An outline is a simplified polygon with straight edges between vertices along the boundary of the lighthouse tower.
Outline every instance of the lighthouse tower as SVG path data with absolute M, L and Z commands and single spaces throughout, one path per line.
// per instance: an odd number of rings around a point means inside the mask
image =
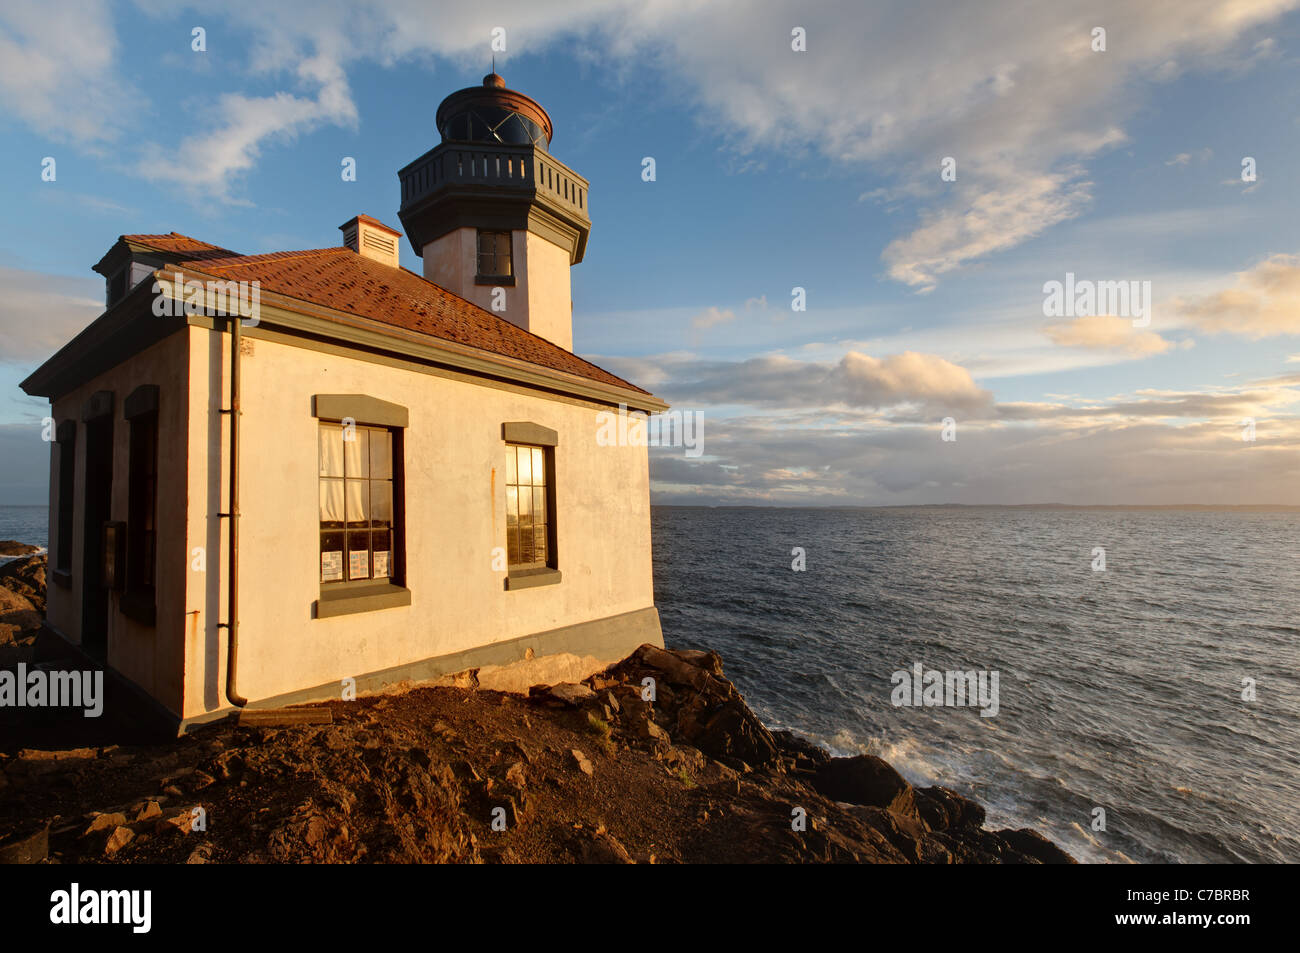
M 414 250 L 422 256 L 425 278 L 568 350 L 572 350 L 572 315 L 570 267 L 582 260 L 590 228 L 587 203 L 588 182 L 548 154 L 553 128 L 548 113 L 532 98 L 506 88 L 502 77 L 492 72 L 481 85 L 454 92 L 441 103 L 435 116 L 441 143 L 399 171 L 401 194 L 400 219 Z

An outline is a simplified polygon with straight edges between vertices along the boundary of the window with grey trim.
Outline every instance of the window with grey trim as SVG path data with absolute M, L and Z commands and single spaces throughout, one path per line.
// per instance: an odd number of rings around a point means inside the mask
M 506 524 L 508 569 L 515 570 L 555 567 L 552 472 L 553 448 L 512 443 L 505 445 Z
M 393 429 L 323 421 L 319 422 L 319 467 L 320 579 L 322 586 L 364 580 L 389 580 L 398 576 L 400 536 L 394 515 L 394 475 L 399 439 Z
M 479 277 L 513 277 L 512 263 L 511 231 L 499 231 L 479 230 L 477 234 L 477 265 Z

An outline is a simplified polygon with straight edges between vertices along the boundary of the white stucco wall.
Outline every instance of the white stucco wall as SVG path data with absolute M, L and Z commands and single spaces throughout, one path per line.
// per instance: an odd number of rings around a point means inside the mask
M 524 265 L 528 278 L 524 290 L 527 300 L 528 330 L 568 350 L 572 350 L 572 315 L 570 262 L 569 251 L 529 231 L 515 234 L 516 243 L 524 246 Z
M 241 565 L 239 691 L 254 701 L 492 643 L 653 606 L 647 448 L 597 446 L 598 408 L 310 350 L 266 340 L 255 340 L 242 362 Z M 311 607 L 319 596 L 318 425 L 311 406 L 315 394 L 363 394 L 408 407 L 410 419 L 405 434 L 405 563 L 412 605 L 316 620 Z M 229 365 L 228 337 L 192 327 L 188 360 L 191 388 L 186 550 L 202 545 L 208 552 L 208 573 L 189 573 L 186 595 L 184 718 L 224 708 L 225 632 L 215 626 L 224 616 L 224 532 L 217 517 L 227 478 L 208 462 L 225 456 L 225 423 L 218 413 Z M 503 588 L 504 573 L 492 570 L 492 549 L 505 546 L 504 446 L 501 424 L 528 420 L 559 432 L 555 454 L 559 584 L 512 591 Z

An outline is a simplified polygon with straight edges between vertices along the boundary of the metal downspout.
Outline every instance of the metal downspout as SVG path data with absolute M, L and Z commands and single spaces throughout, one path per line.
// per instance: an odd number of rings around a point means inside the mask
M 231 322 L 231 366 L 229 411 L 230 419 L 229 442 L 229 514 L 228 621 L 228 643 L 226 685 L 226 697 L 234 707 L 241 708 L 247 705 L 248 700 L 239 694 L 236 687 L 238 651 L 238 544 L 240 511 L 239 506 L 239 469 L 240 457 L 239 424 L 241 412 L 240 405 L 240 357 L 242 320 L 236 311 Z

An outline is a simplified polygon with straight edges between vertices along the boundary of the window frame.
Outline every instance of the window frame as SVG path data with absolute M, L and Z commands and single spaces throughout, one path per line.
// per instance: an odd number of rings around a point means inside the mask
M 558 435 L 555 430 L 530 422 L 509 422 L 502 425 L 502 439 L 504 447 L 540 449 L 543 463 L 544 495 L 546 510 L 546 560 L 541 562 L 511 564 L 509 560 L 510 540 L 506 537 L 507 571 L 504 587 L 508 591 L 557 584 L 562 581 L 559 558 L 558 535 L 559 516 L 557 502 L 558 495 L 557 472 Z M 509 471 L 507 467 L 503 480 L 504 506 L 508 507 Z M 509 534 L 509 515 L 507 511 L 505 522 L 506 533 Z
M 358 421 L 355 426 L 357 432 L 388 434 L 389 440 L 389 465 L 391 474 L 388 478 L 362 477 L 348 477 L 346 470 L 346 452 L 344 456 L 344 473 L 340 476 L 318 475 L 318 494 L 321 486 L 326 480 L 336 480 L 344 485 L 345 524 L 339 529 L 330 531 L 344 534 L 343 548 L 344 558 L 344 578 L 337 580 L 318 580 L 321 588 L 362 587 L 386 583 L 401 585 L 405 578 L 405 539 L 398 525 L 397 507 L 400 429 L 380 425 L 364 424 Z M 349 481 L 366 483 L 368 493 L 374 483 L 388 483 L 391 489 L 389 531 L 389 572 L 381 578 L 373 575 L 374 527 L 368 527 L 369 543 L 367 550 L 370 575 L 364 578 L 349 579 L 349 534 L 358 530 L 348 530 L 346 519 L 347 485 Z M 318 455 L 320 451 L 320 435 L 327 428 L 343 427 L 342 421 L 319 419 L 317 423 Z M 318 538 L 318 577 L 320 570 L 319 557 L 321 550 Z M 328 530 L 320 529 L 317 536 L 323 536 Z
M 501 285 L 515 285 L 516 276 L 513 264 L 513 231 L 504 229 L 477 229 L 475 238 L 476 272 L 475 283 Z M 496 238 L 496 246 L 491 253 L 491 264 L 497 269 L 493 271 L 485 271 L 483 267 L 485 253 L 482 248 L 484 237 L 490 235 Z M 502 255 L 499 243 L 503 236 L 505 240 L 505 262 L 509 270 L 503 273 L 500 269 Z
M 409 421 L 408 408 L 366 395 L 322 395 L 313 396 L 314 440 L 317 470 L 314 488 L 317 511 L 315 534 L 315 568 L 319 597 L 312 605 L 314 619 L 324 619 L 342 615 L 411 605 L 411 594 L 407 586 L 405 515 L 405 434 Z M 321 581 L 319 499 L 322 477 L 320 473 L 320 436 L 323 423 L 342 425 L 347 419 L 360 428 L 387 431 L 391 440 L 392 509 L 389 576 L 378 578 Z

